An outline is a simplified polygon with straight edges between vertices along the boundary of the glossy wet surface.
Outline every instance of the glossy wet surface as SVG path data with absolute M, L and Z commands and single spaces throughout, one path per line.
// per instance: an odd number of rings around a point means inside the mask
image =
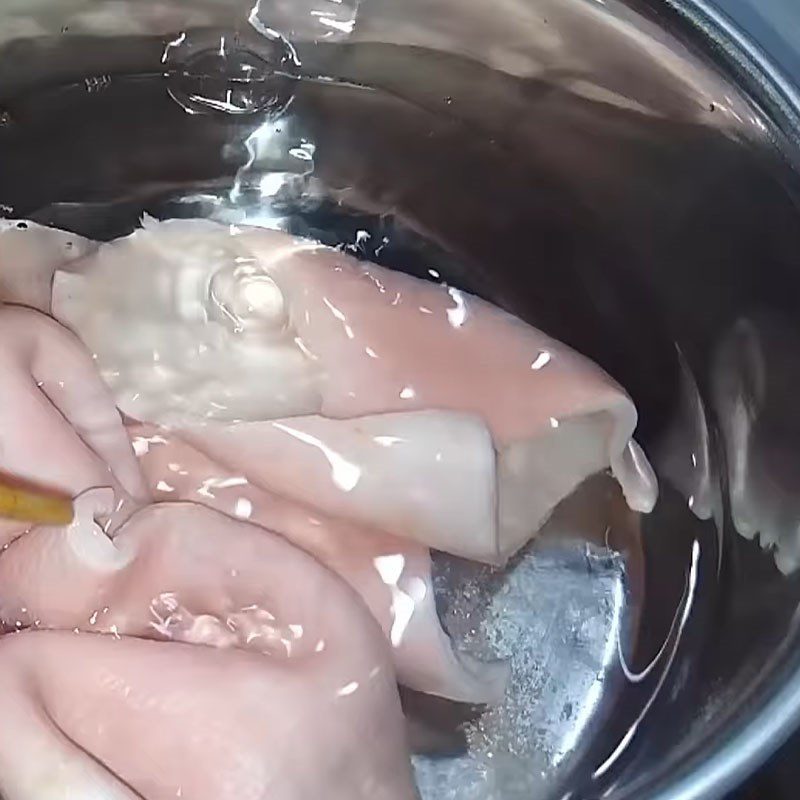
M 514 691 L 506 708 L 483 715 L 460 710 L 442 731 L 425 724 L 426 708 L 419 709 L 421 749 L 442 754 L 416 758 L 425 798 L 447 797 L 458 772 L 460 797 L 484 798 L 487 785 L 509 796 L 542 786 L 553 798 L 590 784 L 587 794 L 669 770 L 668 751 L 677 760 L 725 722 L 741 697 L 759 698 L 765 666 L 785 663 L 797 595 L 797 580 L 781 576 L 770 553 L 736 535 L 713 490 L 700 497 L 696 461 L 718 470 L 723 447 L 712 415 L 705 439 L 692 416 L 691 383 L 709 409 L 713 355 L 739 319 L 765 308 L 791 326 L 796 317 L 798 229 L 790 175 L 763 145 L 764 115 L 692 61 L 680 90 L 660 69 L 613 71 L 588 88 L 550 75 L 503 75 L 460 53 L 408 52 L 402 45 L 364 42 L 339 49 L 322 47 L 299 54 L 307 69 L 382 90 L 300 82 L 281 125 L 239 117 L 188 116 L 156 79 L 86 83 L 75 52 L 90 53 L 81 42 L 69 56 L 81 81 L 71 89 L 5 91 L 7 110 L 0 143 L 11 155 L 0 167 L 0 202 L 22 215 L 105 239 L 132 230 L 143 210 L 168 215 L 204 215 L 282 225 L 423 278 L 432 269 L 455 286 L 484 296 L 590 355 L 630 391 L 641 412 L 640 435 L 645 448 L 656 454 L 677 421 L 681 470 L 670 472 L 661 505 L 642 524 L 644 579 L 628 587 L 621 559 L 601 549 L 535 547 L 513 570 L 489 601 L 453 564 L 438 563 L 440 581 L 456 580 L 459 602 L 442 605 L 444 622 L 471 647 L 515 653 Z M 624 597 L 643 596 L 636 648 L 619 682 L 607 664 L 619 626 Z M 119 49 L 127 73 L 161 55 L 164 42 L 157 37 Z M 688 509 L 696 503 L 724 525 L 724 537 Z M 462 752 L 468 743 L 476 754 L 504 765 L 498 769 Z M 439 43 L 445 15 L 429 27 Z M 30 74 L 36 74 L 35 50 L 28 50 Z M 707 647 L 709 628 L 719 634 L 714 648 Z M 759 144 L 743 144 L 742 130 Z

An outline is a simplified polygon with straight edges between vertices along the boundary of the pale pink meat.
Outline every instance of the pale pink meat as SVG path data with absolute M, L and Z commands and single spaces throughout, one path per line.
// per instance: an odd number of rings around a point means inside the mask
M 46 227 L 24 220 L 0 220 L 0 302 L 24 305 L 48 313 L 50 309 L 53 277 L 55 271 L 71 261 L 83 257 L 97 248 L 97 244 L 84 238 L 68 232 Z
M 43 487 L 75 495 L 91 487 L 118 485 L 125 492 L 138 497 L 144 496 L 145 490 L 134 454 L 112 396 L 96 372 L 92 359 L 72 333 L 43 314 L 20 306 L 0 306 L 0 398 L 0 472 Z M 25 526 L 6 522 L 0 524 L 0 545 L 14 537 Z
M 214 508 L 234 518 L 244 519 L 275 532 L 312 555 L 346 581 L 358 592 L 390 640 L 399 682 L 417 690 L 471 703 L 501 701 L 509 671 L 504 663 L 482 663 L 454 650 L 453 645 L 441 626 L 436 609 L 428 549 L 409 538 L 400 538 L 344 520 L 311 511 L 309 507 L 264 489 L 251 480 L 216 463 L 174 435 L 146 426 L 133 426 L 129 431 L 149 487 L 156 501 L 188 500 Z
M 153 642 L 95 634 L 39 631 L 6 636 L 0 642 L 0 672 L 3 696 L 3 723 L 0 727 L 0 794 L 7 800 L 304 800 L 414 800 L 414 790 L 401 710 L 393 674 L 379 635 L 361 636 L 352 649 L 345 643 L 293 662 L 242 651 Z M 336 607 L 336 613 L 355 617 L 353 630 L 369 633 L 370 626 L 358 626 L 359 607 L 345 603 Z
M 658 496 L 655 476 L 633 437 L 638 412 L 624 390 L 596 365 L 564 345 L 485 302 L 460 291 L 355 260 L 338 251 L 276 231 L 220 225 L 206 220 L 176 220 L 160 223 L 147 219 L 142 230 L 108 245 L 55 275 L 53 313 L 76 331 L 92 351 L 121 408 L 130 418 L 185 429 L 210 422 L 236 425 L 305 416 L 357 421 L 385 413 L 453 412 L 479 419 L 488 431 L 497 459 L 487 459 L 480 501 L 491 508 L 491 520 L 476 541 L 473 530 L 412 527 L 426 544 L 481 560 L 502 563 L 538 531 L 556 505 L 589 475 L 611 467 L 632 509 L 649 512 Z M 442 519 L 456 518 L 464 501 L 478 497 L 465 488 L 459 496 L 455 472 L 452 490 L 442 495 L 439 510 Z M 415 507 L 401 508 L 414 493 L 395 492 L 394 535 L 407 535 Z M 315 501 L 322 511 L 340 513 L 323 491 Z M 482 444 L 463 445 L 464 462 L 476 459 Z M 436 448 L 422 436 L 413 446 L 434 457 Z M 398 487 L 407 483 L 412 472 L 394 474 Z M 364 521 L 369 499 L 355 518 Z
M 598 367 L 560 343 L 486 303 L 458 291 L 356 261 L 333 250 L 274 231 L 229 228 L 207 221 L 146 222 L 142 231 L 100 248 L 56 275 L 52 309 L 84 338 L 102 375 L 127 414 L 172 423 L 186 442 L 225 470 L 226 480 L 243 480 L 254 489 L 317 510 L 344 542 L 344 529 L 370 532 L 375 544 L 361 547 L 360 565 L 333 552 L 312 525 L 284 514 L 282 534 L 322 559 L 358 589 L 389 636 L 399 641 L 398 626 L 409 632 L 416 616 L 407 609 L 426 609 L 419 639 L 438 643 L 443 676 L 453 653 L 435 619 L 428 557 L 422 549 L 386 553 L 401 537 L 477 560 L 502 563 L 542 526 L 554 507 L 588 475 L 611 466 L 633 508 L 647 509 L 655 500 L 655 484 L 646 461 L 631 439 L 637 412 L 624 392 Z M 253 498 L 238 495 L 226 512 L 242 519 L 252 515 Z M 433 690 L 458 697 L 446 681 Z M 168 475 L 156 481 L 156 492 L 172 480 Z M 259 521 L 266 528 L 278 528 L 281 520 Z M 286 408 L 298 410 L 299 416 L 278 416 Z
M 590 475 L 610 468 L 633 510 L 649 511 L 658 495 L 654 475 L 635 441 L 636 408 L 620 386 L 589 360 L 491 305 L 460 291 L 353 260 L 340 252 L 281 233 L 187 220 L 159 223 L 149 220 L 134 235 L 100 247 L 57 231 L 0 226 L 0 299 L 20 304 L 0 306 L 0 397 L 0 471 L 77 496 L 75 522 L 65 528 L 0 529 L 0 671 L 4 684 L 4 724 L 0 726 L 0 795 L 8 800 L 172 800 L 412 800 L 415 796 L 395 680 L 421 691 L 471 703 L 502 701 L 508 665 L 478 662 L 455 650 L 436 614 L 429 547 L 492 563 L 503 563 L 542 527 L 555 507 Z M 33 308 L 51 311 L 79 337 Z
M 93 518 L 106 516 L 114 501 L 109 490 L 94 490 L 78 498 L 76 520 L 67 528 L 36 527 L 12 543 L 0 559 L 0 616 L 7 628 L 32 627 L 86 630 L 250 649 L 277 657 L 303 657 L 329 648 L 357 648 L 359 642 L 368 644 L 380 630 L 354 593 L 345 583 L 315 560 L 274 533 L 191 503 L 155 504 L 135 513 L 110 540 Z
M 448 411 L 417 411 L 335 419 L 314 415 L 256 422 L 223 423 L 214 421 L 180 430 L 181 437 L 233 473 L 244 475 L 253 484 L 356 523 L 474 560 L 503 560 L 504 553 L 498 551 L 496 527 L 497 499 L 497 458 L 491 439 L 480 417 Z
M 655 501 L 655 477 L 632 438 L 637 422 L 636 408 L 622 388 L 593 362 L 524 322 L 471 295 L 356 260 L 324 247 L 298 242 L 292 247 L 277 232 L 247 229 L 241 234 L 262 264 L 271 271 L 298 307 L 291 317 L 304 346 L 324 368 L 321 414 L 346 418 L 393 411 L 445 409 L 474 414 L 486 421 L 500 457 L 500 481 L 501 529 L 504 489 L 509 499 L 507 521 L 511 552 L 534 533 L 555 505 L 588 475 L 610 465 L 633 509 L 648 512 Z M 584 459 L 585 450 L 595 450 Z

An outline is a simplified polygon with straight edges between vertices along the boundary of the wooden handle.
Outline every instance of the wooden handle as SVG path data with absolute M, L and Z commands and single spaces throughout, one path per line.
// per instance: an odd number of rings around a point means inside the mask
M 8 519 L 47 525 L 67 525 L 71 523 L 74 517 L 74 510 L 71 500 L 47 493 L 0 483 L 0 519 Z

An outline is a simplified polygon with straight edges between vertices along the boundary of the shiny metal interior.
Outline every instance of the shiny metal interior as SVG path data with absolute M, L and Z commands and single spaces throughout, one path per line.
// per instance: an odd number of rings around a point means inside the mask
M 542 593 L 532 637 L 546 644 L 537 663 L 535 762 L 542 776 L 536 797 L 684 800 L 717 798 L 779 745 L 800 717 L 799 577 L 777 570 L 773 554 L 736 533 L 728 505 L 727 464 L 733 456 L 714 409 L 714 353 L 739 319 L 766 319 L 775 342 L 792 343 L 800 308 L 800 210 L 798 206 L 796 92 L 746 39 L 698 3 L 601 0 L 404 0 L 362 0 L 351 30 L 327 39 L 301 27 L 289 38 L 299 66 L 264 83 L 275 103 L 265 110 L 241 114 L 190 113 L 177 99 L 168 46 L 186 32 L 202 43 L 229 36 L 269 64 L 275 55 L 254 33 L 252 2 L 203 0 L 188 3 L 25 0 L 0 4 L 0 207 L 7 216 L 28 217 L 103 238 L 129 231 L 142 212 L 258 215 L 246 181 L 278 169 L 295 173 L 305 196 L 373 218 L 385 219 L 398 243 L 385 263 L 414 271 L 401 242 L 418 237 L 458 285 L 482 295 L 595 358 L 629 390 L 641 412 L 640 440 L 659 466 L 665 500 L 632 535 L 573 543 L 545 537 L 523 561 L 537 565 L 527 591 Z M 800 440 L 791 421 L 791 380 L 778 384 L 768 428 L 782 444 L 780 474 L 795 474 Z M 425 800 L 445 799 L 451 769 L 465 773 L 457 754 L 418 767 L 433 788 Z M 287 162 L 258 143 L 270 124 L 273 137 L 312 146 L 305 163 Z M 415 707 L 423 734 L 458 711 Z M 441 580 L 465 581 L 464 566 L 440 561 Z M 238 186 L 241 202 L 222 209 L 212 201 Z M 263 1 L 255 6 L 265 20 L 287 6 Z M 706 473 L 694 474 L 675 450 L 692 454 Z M 451 732 L 432 730 L 434 751 Z M 780 354 L 763 368 L 785 372 Z

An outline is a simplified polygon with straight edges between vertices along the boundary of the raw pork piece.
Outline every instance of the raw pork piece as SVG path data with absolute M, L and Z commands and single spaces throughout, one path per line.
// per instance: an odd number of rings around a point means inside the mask
M 353 591 L 314 559 L 273 533 L 192 503 L 155 504 L 137 512 L 116 532 L 113 542 L 94 520 L 108 515 L 115 501 L 111 490 L 92 490 L 76 499 L 76 519 L 69 527 L 37 527 L 11 543 L 0 559 L 0 616 L 7 628 L 30 627 L 87 630 L 166 639 L 224 647 L 246 647 L 281 659 L 308 657 L 327 648 L 366 646 L 379 629 Z
M 2 677 L 3 723 L 0 727 L 0 794 L 7 800 L 325 800 L 412 800 L 416 797 L 394 677 L 379 636 L 368 619 L 356 648 L 334 647 L 295 662 L 268 659 L 240 650 L 222 650 L 82 633 L 26 632 L 0 640 L 0 673 Z M 365 620 L 356 605 L 342 604 L 329 612 L 349 616 L 354 627 Z
M 24 220 L 18 221 L 0 220 L 0 302 L 24 305 L 49 313 L 51 300 L 53 276 L 56 270 L 73 260 L 83 257 L 97 248 L 97 244 L 74 234 L 46 227 Z
M 501 662 L 483 663 L 457 651 L 441 626 L 436 609 L 428 549 L 410 539 L 403 539 L 350 522 L 310 511 L 308 507 L 265 490 L 238 473 L 227 470 L 175 436 L 148 426 L 135 426 L 129 431 L 150 489 L 156 501 L 191 501 L 207 505 L 235 518 L 246 520 L 280 534 L 312 555 L 343 578 L 361 595 L 391 642 L 399 682 L 423 692 L 472 703 L 494 703 L 502 699 L 508 674 L 507 665 Z M 285 465 L 290 476 L 292 465 Z M 305 484 L 301 474 L 295 478 Z
M 346 519 L 472 559 L 501 559 L 503 554 L 497 551 L 496 526 L 497 459 L 490 435 L 479 417 L 447 411 L 412 411 L 340 420 L 314 415 L 259 422 L 221 423 L 215 421 L 182 429 L 181 437 L 230 471 L 243 475 L 256 485 Z
M 56 273 L 53 298 L 53 314 L 76 331 L 92 351 L 122 410 L 132 418 L 183 428 L 209 421 L 264 421 L 310 414 L 351 420 L 380 413 L 443 410 L 472 414 L 485 421 L 497 453 L 495 522 L 481 543 L 465 543 L 469 533 L 438 532 L 448 550 L 502 563 L 538 530 L 557 503 L 589 475 L 611 466 L 632 509 L 650 511 L 657 495 L 655 476 L 632 437 L 637 421 L 636 408 L 622 389 L 596 365 L 537 330 L 472 296 L 353 259 L 337 251 L 275 231 L 229 227 L 201 220 L 176 220 L 163 223 L 145 220 L 145 227 Z M 444 517 L 459 510 L 442 507 Z
M 73 334 L 43 314 L 18 306 L 0 307 L 0 392 L 0 473 L 73 496 L 91 487 L 117 485 L 136 498 L 146 494 L 133 451 L 111 394 L 97 374 L 93 361 Z M 24 529 L 24 524 L 0 522 L 0 545 Z

